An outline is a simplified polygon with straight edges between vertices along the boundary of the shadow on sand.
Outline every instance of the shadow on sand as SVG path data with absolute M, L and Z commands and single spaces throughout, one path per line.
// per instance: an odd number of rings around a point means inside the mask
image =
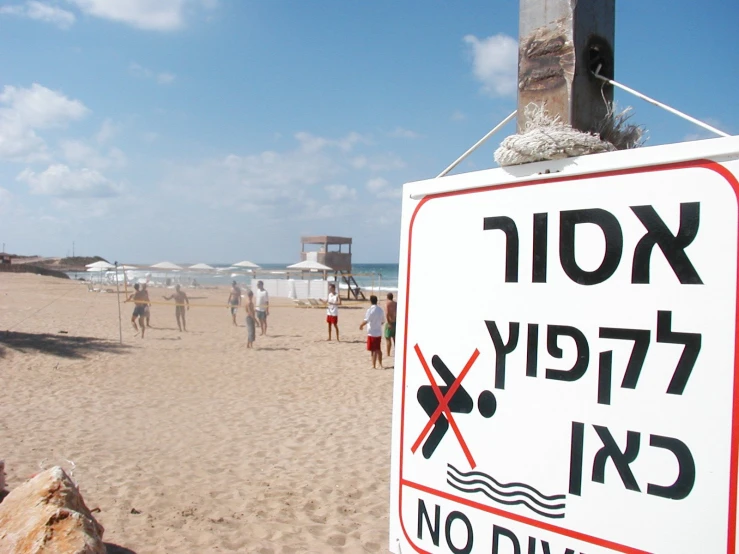
M 36 334 L 5 331 L 0 333 L 0 358 L 5 357 L 8 349 L 16 350 L 24 353 L 35 352 L 43 353 L 65 358 L 83 359 L 92 354 L 101 352 L 122 353 L 130 347 L 122 345 L 115 341 L 89 337 L 81 337 L 43 333 Z
M 136 552 L 130 549 L 111 543 L 105 543 L 106 549 L 106 554 L 136 554 Z
M 277 347 L 262 347 L 256 346 L 255 348 L 256 350 L 269 351 L 300 351 L 300 348 Z

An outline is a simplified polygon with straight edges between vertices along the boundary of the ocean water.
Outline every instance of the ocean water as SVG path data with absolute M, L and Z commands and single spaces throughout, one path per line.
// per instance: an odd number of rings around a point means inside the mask
M 194 279 L 201 285 L 213 285 L 228 286 L 233 279 L 242 284 L 250 282 L 252 278 L 279 278 L 286 275 L 286 264 L 259 264 L 263 267 L 254 273 L 232 268 L 226 264 L 211 264 L 217 271 L 206 271 L 185 269 L 181 271 L 169 271 L 153 270 L 144 268 L 126 271 L 126 277 L 131 282 L 150 280 L 159 283 L 172 285 L 179 283 L 183 285 L 191 285 Z M 365 290 L 381 292 L 397 292 L 398 286 L 398 264 L 353 264 L 352 272 L 359 286 Z M 115 272 L 85 273 L 68 274 L 73 278 L 83 277 L 110 283 L 115 283 Z M 322 273 L 318 272 L 304 272 L 303 276 L 307 279 L 321 279 Z M 301 273 L 293 272 L 293 277 L 300 278 Z M 340 281 L 340 288 L 347 287 Z M 121 271 L 118 278 L 122 279 Z

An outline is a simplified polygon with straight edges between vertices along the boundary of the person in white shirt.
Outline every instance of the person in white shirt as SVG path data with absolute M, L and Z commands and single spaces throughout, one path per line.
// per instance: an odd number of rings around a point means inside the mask
M 327 299 L 327 314 L 326 319 L 328 326 L 328 341 L 332 341 L 332 324 L 335 329 L 337 341 L 340 341 L 338 323 L 338 306 L 341 305 L 341 299 L 339 295 L 336 291 L 336 286 L 332 283 L 329 287 L 329 293 Z
M 269 314 L 269 297 L 268 293 L 264 288 L 263 281 L 259 280 L 257 284 L 257 291 L 255 295 L 256 301 L 256 315 L 261 331 L 260 336 L 266 335 L 267 329 L 267 317 Z
M 382 360 L 382 338 L 383 324 L 385 321 L 384 313 L 381 307 L 377 305 L 377 296 L 373 295 L 370 298 L 371 306 L 367 311 L 364 320 L 360 326 L 360 330 L 366 326 L 368 335 L 367 340 L 367 350 L 371 352 L 373 370 L 379 361 L 380 369 L 383 369 Z

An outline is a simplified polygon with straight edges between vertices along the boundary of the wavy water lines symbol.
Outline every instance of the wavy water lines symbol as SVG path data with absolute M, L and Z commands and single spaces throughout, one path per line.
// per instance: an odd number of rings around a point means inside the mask
M 462 472 L 448 463 L 447 478 L 447 484 L 459 491 L 470 494 L 481 493 L 497 503 L 507 505 L 522 505 L 534 512 L 544 517 L 558 519 L 565 517 L 565 503 L 566 495 L 562 494 L 547 496 L 528 484 L 516 482 L 510 483 L 501 483 L 488 474 L 478 471 Z

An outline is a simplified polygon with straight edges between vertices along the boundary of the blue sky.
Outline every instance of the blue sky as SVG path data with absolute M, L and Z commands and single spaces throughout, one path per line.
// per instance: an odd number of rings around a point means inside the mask
M 353 237 L 355 262 L 397 262 L 401 187 L 404 182 L 433 177 L 515 108 L 518 1 L 372 0 L 0 0 L 0 240 L 9 252 L 55 256 L 75 252 L 129 263 L 168 260 L 184 262 L 293 262 L 298 260 L 300 234 L 333 234 Z M 616 29 L 616 79 L 732 134 L 739 133 L 737 24 L 739 3 L 722 0 L 618 1 Z M 709 133 L 626 94 L 615 93 L 620 106 L 634 106 L 634 120 L 648 128 L 649 146 L 710 137 Z M 459 167 L 458 172 L 494 167 L 493 150 L 514 128 L 513 123 Z

